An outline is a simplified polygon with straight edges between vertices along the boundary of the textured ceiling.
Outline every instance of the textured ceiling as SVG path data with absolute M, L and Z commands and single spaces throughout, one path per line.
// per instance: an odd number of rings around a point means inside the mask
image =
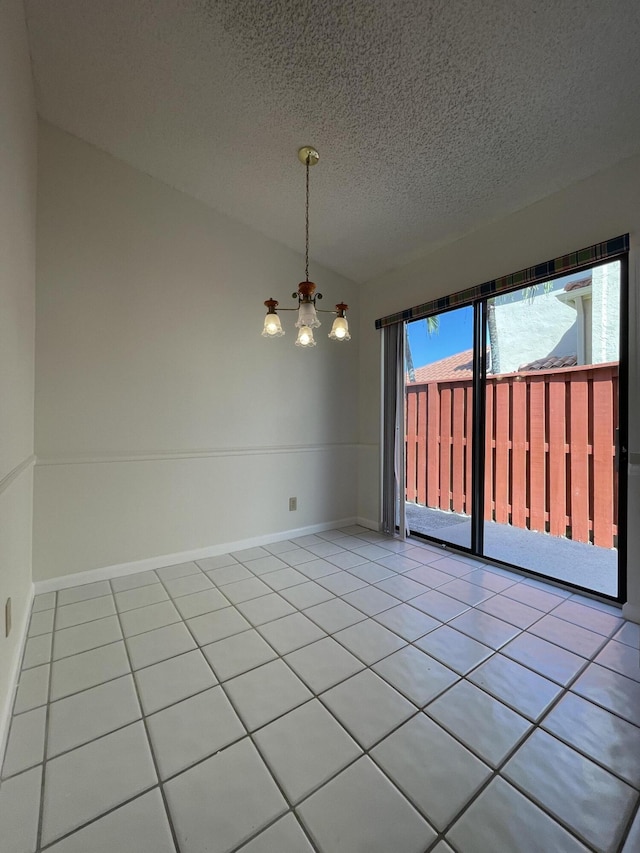
M 304 170 L 295 157 L 298 146 L 311 143 L 319 149 L 322 161 L 311 172 L 311 258 L 362 282 L 491 220 L 504 216 L 640 150 L 640 3 L 636 0 L 340 0 L 25 0 L 39 112 L 47 120 L 296 249 L 303 250 Z

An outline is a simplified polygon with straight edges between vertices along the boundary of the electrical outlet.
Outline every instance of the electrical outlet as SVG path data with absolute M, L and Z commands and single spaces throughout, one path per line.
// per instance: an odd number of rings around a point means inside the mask
M 296 511 L 297 509 L 297 497 L 290 497 L 289 500 L 289 511 Z
M 10 596 L 6 601 L 5 608 L 5 636 L 8 637 L 10 633 L 12 624 L 12 604 Z

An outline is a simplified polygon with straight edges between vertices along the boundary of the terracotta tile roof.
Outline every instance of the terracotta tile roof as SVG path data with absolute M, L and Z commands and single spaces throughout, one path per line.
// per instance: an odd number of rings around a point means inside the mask
M 455 380 L 473 378 L 473 353 L 472 348 L 464 351 L 415 369 L 415 379 L 413 384 L 419 384 L 436 381 Z M 407 383 L 410 384 L 407 378 Z
M 550 356 L 541 358 L 520 366 L 517 372 L 522 372 L 540 370 L 549 370 L 567 367 L 577 366 L 577 355 L 567 355 L 565 356 Z
M 578 289 L 580 289 L 592 283 L 592 278 L 591 276 L 575 281 L 569 283 L 564 287 L 564 291 L 567 292 Z
M 473 351 L 470 349 L 415 369 L 415 381 L 411 383 L 407 376 L 407 384 L 424 384 L 428 382 L 467 379 L 471 379 L 473 375 Z M 577 356 L 573 354 L 562 356 L 546 356 L 522 365 L 518 368 L 518 372 L 524 372 L 540 370 L 549 370 L 577 366 Z

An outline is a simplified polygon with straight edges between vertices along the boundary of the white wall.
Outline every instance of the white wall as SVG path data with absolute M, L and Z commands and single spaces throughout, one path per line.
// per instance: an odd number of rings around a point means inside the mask
M 542 288 L 529 300 L 519 292 L 496 298 L 495 317 L 498 335 L 500 373 L 515 372 L 523 365 L 543 357 L 577 354 L 576 309 L 557 300 L 556 294 L 563 291 L 565 280 L 553 282 L 553 289 L 546 293 Z M 496 373 L 492 365 L 489 372 Z
M 294 314 L 281 314 L 286 337 L 269 341 L 261 336 L 265 300 L 271 296 L 287 307 L 296 305 L 291 295 L 304 275 L 304 258 L 48 124 L 40 125 L 38 208 L 38 250 L 34 578 L 38 580 L 355 516 L 357 500 L 357 339 L 344 345 L 327 340 L 331 319 L 328 314 L 317 334 L 318 346 L 310 351 L 294 347 Z M 328 307 L 343 299 L 352 306 L 352 323 L 358 315 L 356 285 L 312 264 L 310 271 Z M 288 512 L 288 497 L 298 496 L 298 512 Z
M 619 314 L 618 307 L 620 298 L 619 269 L 617 264 L 609 264 L 596 268 L 593 272 L 591 324 L 591 339 L 592 359 L 593 363 L 602 363 L 619 360 Z
M 20 642 L 31 594 L 31 552 L 34 340 L 36 156 L 36 120 L 23 7 L 21 0 L 8 0 L 0 5 L 0 761 L 5 720 L 20 649 Z M 4 630 L 4 608 L 7 597 L 12 599 L 14 627 L 7 639 Z
M 629 432 L 630 466 L 628 512 L 629 525 L 628 566 L 628 604 L 624 613 L 640 622 L 640 439 L 640 293 L 640 207 L 637 200 L 640 183 L 640 157 L 636 156 L 500 221 L 483 228 L 440 250 L 369 283 L 361 293 L 360 364 L 360 423 L 359 516 L 375 519 L 379 516 L 379 479 L 380 333 L 374 330 L 374 319 L 524 268 L 627 232 L 631 237 L 629 299 L 630 351 L 630 419 Z

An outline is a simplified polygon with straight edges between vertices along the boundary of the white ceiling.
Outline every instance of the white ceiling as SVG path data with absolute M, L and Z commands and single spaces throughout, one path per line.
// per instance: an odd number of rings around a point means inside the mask
M 361 282 L 640 151 L 640 2 L 634 0 L 367 0 L 25 0 L 39 112 L 47 120 L 301 252 L 304 247 L 304 169 L 295 156 L 299 145 L 315 144 L 322 158 L 311 174 L 311 258 Z

